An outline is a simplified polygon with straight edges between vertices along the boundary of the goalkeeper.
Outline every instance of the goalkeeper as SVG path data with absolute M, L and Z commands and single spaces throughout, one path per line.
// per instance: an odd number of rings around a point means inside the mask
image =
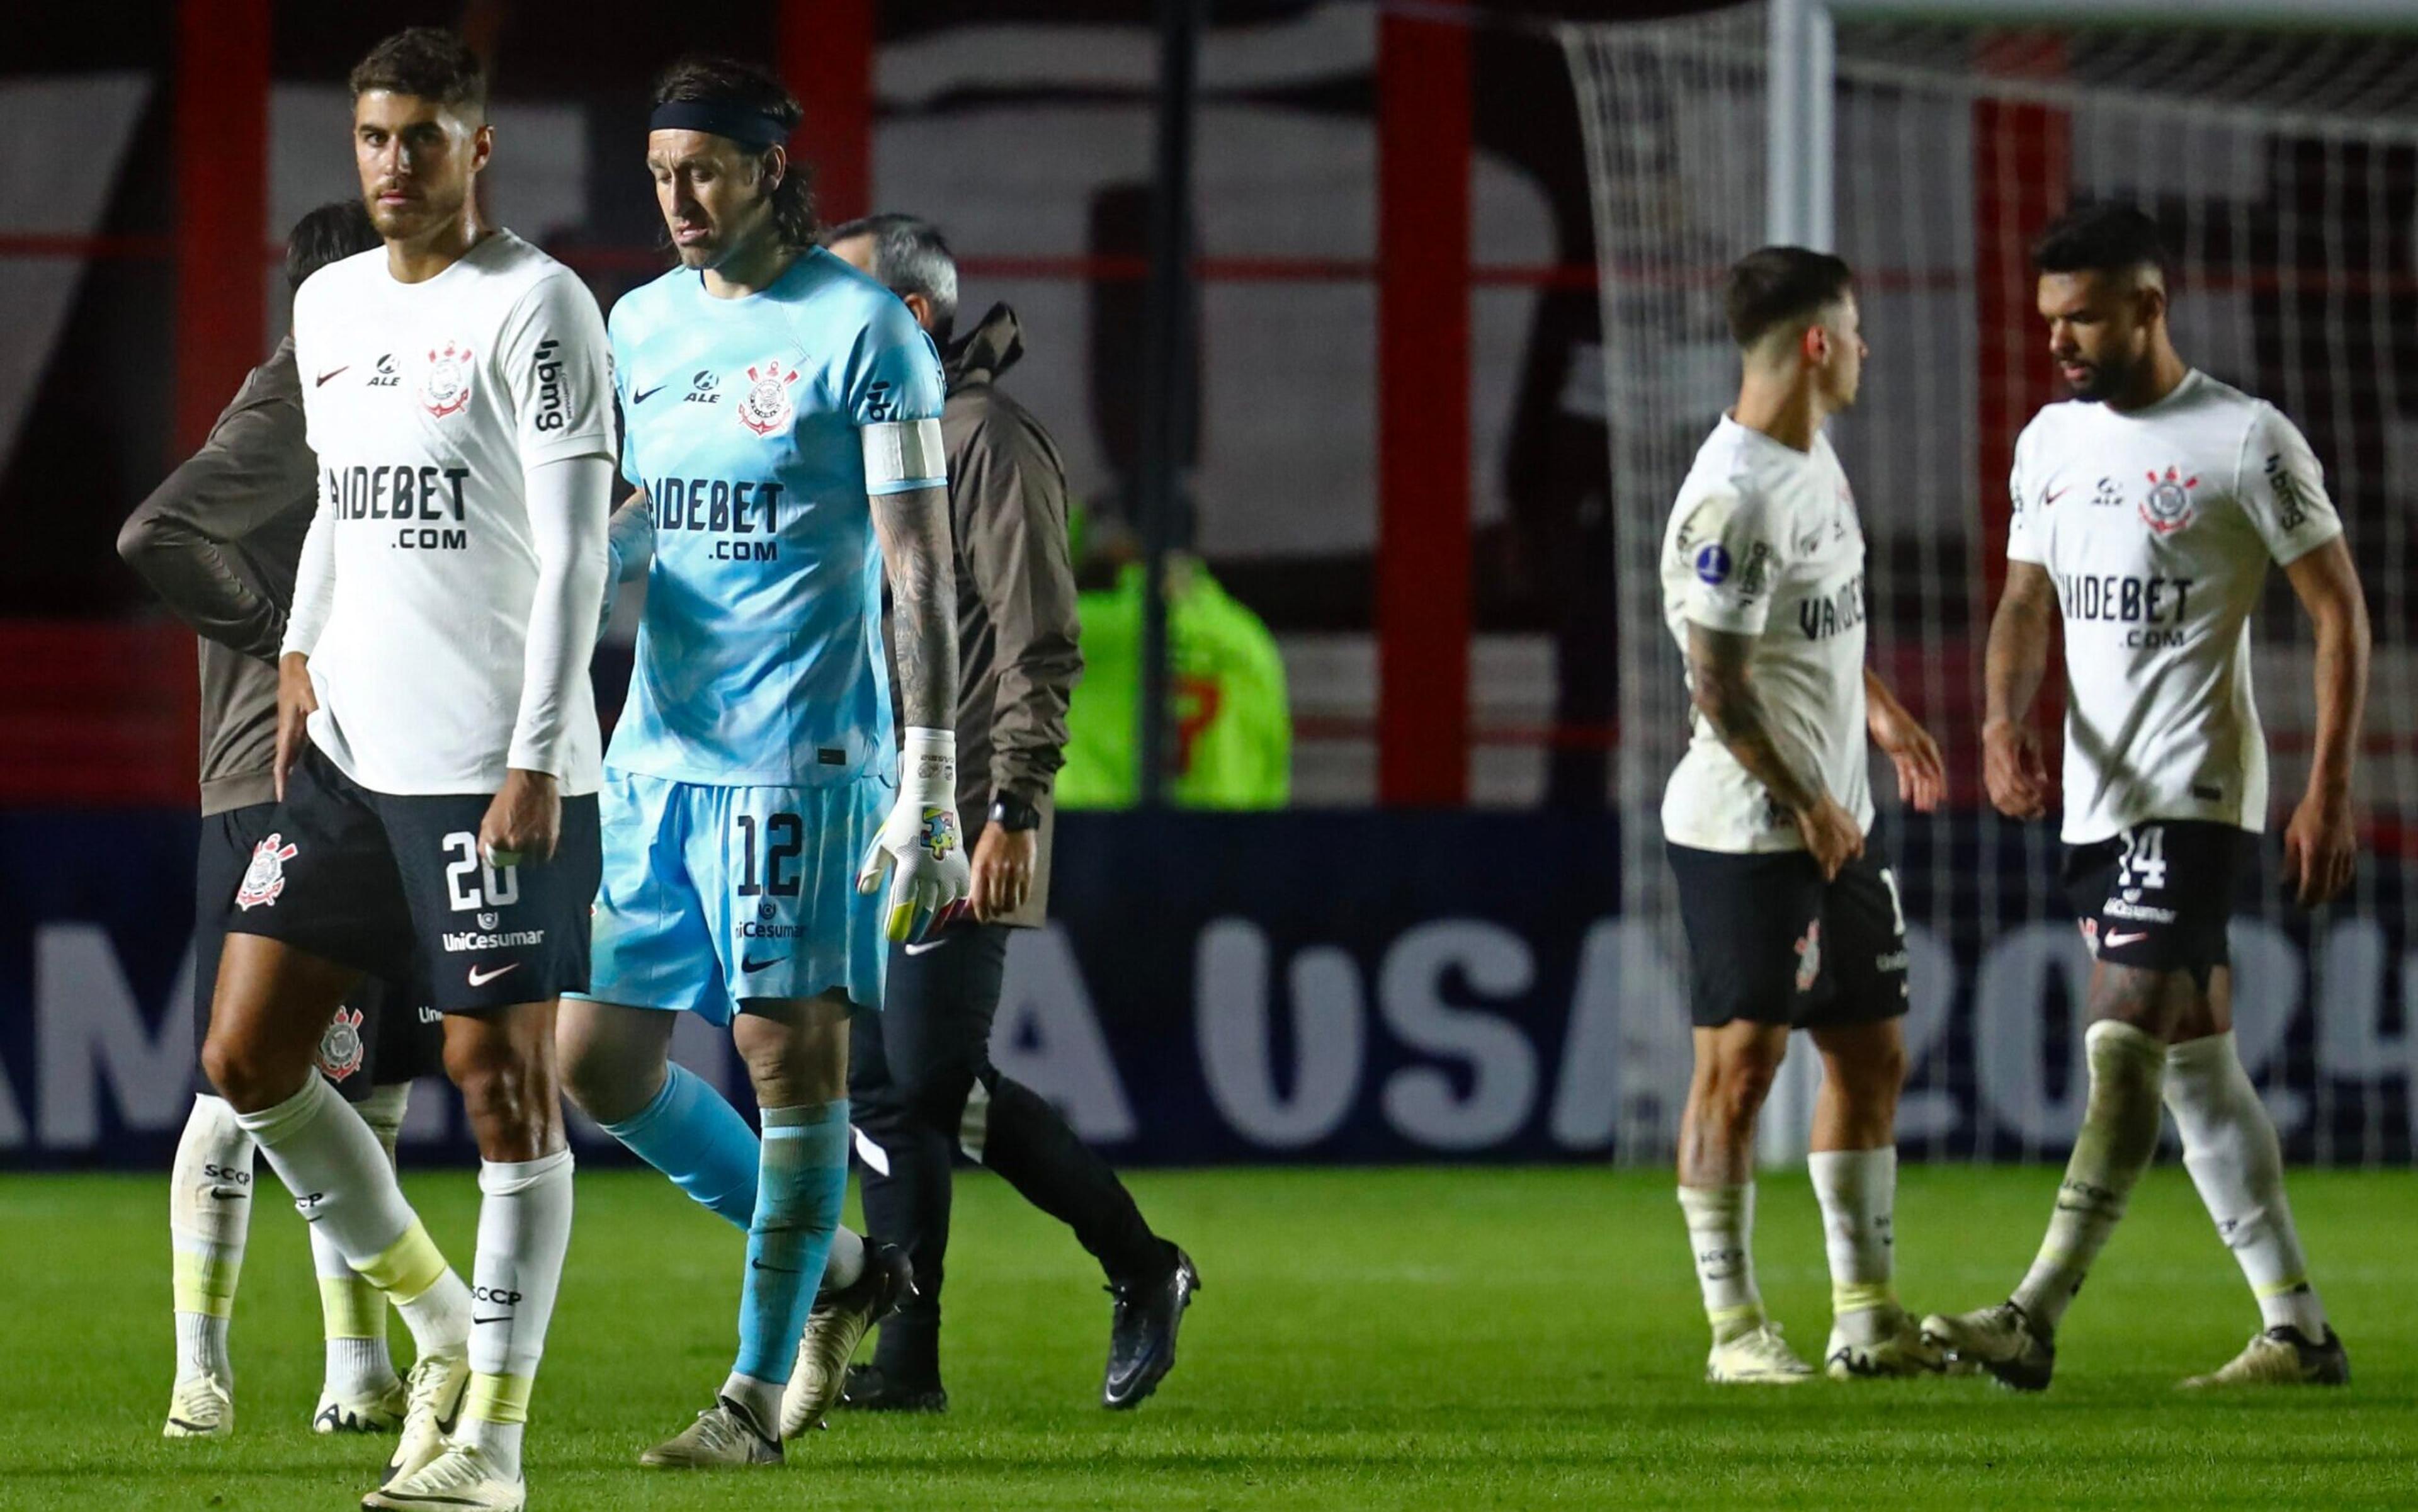
M 904 1292 L 903 1268 L 867 1256 L 839 1227 L 849 1158 L 848 1017 L 881 1002 L 884 940 L 915 940 L 968 891 L 970 870 L 956 809 L 956 595 L 940 428 L 943 381 L 935 347 L 895 297 L 817 247 L 806 174 L 785 151 L 802 108 L 776 81 L 749 64 L 690 58 L 657 82 L 646 159 L 679 267 L 620 299 L 608 322 L 625 428 L 622 469 L 640 494 L 614 518 L 614 575 L 649 581 L 628 703 L 605 760 L 604 878 L 596 904 L 590 992 L 563 1007 L 559 1033 L 566 1082 L 582 1108 L 698 1201 L 748 1229 L 737 1360 L 710 1408 L 640 1462 L 668 1469 L 779 1464 L 784 1396 L 819 1280 L 856 1336 Z M 761 1107 L 762 1140 L 713 1089 L 667 1060 L 673 1026 L 683 1011 L 730 1030 Z M 886 568 L 905 734 L 900 753 L 884 671 L 881 593 Z

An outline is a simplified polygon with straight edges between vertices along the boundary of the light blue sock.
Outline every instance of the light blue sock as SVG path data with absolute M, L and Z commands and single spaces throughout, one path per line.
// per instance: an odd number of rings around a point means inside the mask
M 740 1347 L 733 1374 L 767 1383 L 786 1382 L 838 1227 L 845 1199 L 849 1147 L 849 1105 L 845 1098 L 822 1105 L 764 1108 L 758 1207 L 750 1226 L 740 1316 Z
M 673 1062 L 661 1092 L 643 1110 L 626 1121 L 603 1126 L 617 1139 L 666 1176 L 694 1199 L 742 1230 L 750 1226 L 757 1201 L 758 1141 L 746 1120 L 703 1078 Z

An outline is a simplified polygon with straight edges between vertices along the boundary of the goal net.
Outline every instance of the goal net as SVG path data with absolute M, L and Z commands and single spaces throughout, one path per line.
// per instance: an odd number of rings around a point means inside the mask
M 2017 431 L 2058 392 L 2033 302 L 2028 246 L 2047 221 L 2075 200 L 2122 198 L 2154 213 L 2181 258 L 2172 321 L 2185 360 L 2276 404 L 2303 427 L 2323 461 L 2368 593 L 2378 649 L 2358 782 L 2364 850 L 2354 895 L 2310 917 L 2283 898 L 2279 834 L 2305 777 L 2314 725 L 2309 632 L 2279 572 L 2255 624 L 2256 686 L 2273 759 L 2273 804 L 2260 865 L 2237 900 L 2231 935 L 2240 1049 L 2296 1159 L 2407 1162 L 2418 1129 L 2418 947 L 2410 878 L 2418 863 L 2418 684 L 2410 649 L 2418 614 L 2410 519 L 2418 466 L 2418 37 L 2138 28 L 2020 29 L 1840 20 L 1829 91 L 1836 249 L 1855 267 L 1871 353 L 1858 408 L 1833 428 L 1868 533 L 1873 661 L 1946 747 L 1952 787 L 1946 810 L 1926 818 L 1885 801 L 1880 834 L 1899 875 L 1912 943 L 1911 1074 L 1899 1125 L 1905 1149 L 1949 1159 L 2059 1155 L 2078 1125 L 2086 1087 L 2079 1018 L 2089 957 L 2058 896 L 2053 826 L 2010 824 L 1990 812 L 1979 782 L 1980 651 L 2002 574 L 2008 469 Z M 1675 966 L 1684 960 L 1657 815 L 1661 786 L 1687 740 L 1682 667 L 1661 622 L 1656 557 L 1668 508 L 1696 448 L 1735 390 L 1736 364 L 1719 305 L 1722 269 L 1768 237 L 1768 14 L 1753 5 L 1678 21 L 1563 27 L 1586 135 L 1599 253 L 1617 556 L 1621 899 L 1625 918 Z M 1630 1037 L 1622 1150 L 1636 1158 L 1669 1148 L 1669 1089 L 1685 1083 L 1685 1037 L 1640 1030 Z M 1684 1025 L 1681 971 L 1634 971 L 1629 1022 Z

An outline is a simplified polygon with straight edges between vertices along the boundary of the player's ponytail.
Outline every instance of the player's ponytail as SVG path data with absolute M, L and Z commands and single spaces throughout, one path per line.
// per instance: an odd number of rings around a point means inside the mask
M 803 116 L 803 106 L 773 75 L 752 65 L 722 56 L 688 55 L 672 64 L 657 80 L 651 96 L 657 125 L 676 124 L 732 138 L 746 148 L 762 153 L 786 141 Z M 778 235 L 786 245 L 803 251 L 820 242 L 811 164 L 792 154 L 780 182 L 771 191 L 771 211 Z

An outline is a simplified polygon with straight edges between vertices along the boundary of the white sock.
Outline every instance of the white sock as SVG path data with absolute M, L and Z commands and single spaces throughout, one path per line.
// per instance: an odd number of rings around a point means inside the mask
M 734 1372 L 727 1379 L 718 1395 L 740 1406 L 752 1415 L 758 1430 L 766 1439 L 778 1440 L 780 1413 L 787 1383 L 767 1382 Z
M 387 1300 L 377 1288 L 354 1272 L 331 1239 L 315 1225 L 309 1230 L 322 1309 L 325 1360 L 322 1390 L 348 1402 L 380 1394 L 397 1379 L 386 1336 Z
M 2327 1327 L 2326 1313 L 2313 1286 L 2285 1191 L 2282 1155 L 2275 1129 L 2239 1058 L 2235 1035 L 2230 1031 L 2173 1046 L 2167 1052 L 2165 1099 L 2182 1137 L 2185 1164 L 2221 1236 L 2234 1254 L 2257 1300 L 2265 1326 L 2291 1325 L 2313 1342 L 2323 1339 Z
M 472 1377 L 463 1408 L 459 1436 L 488 1450 L 507 1479 L 520 1475 L 521 1443 L 531 1389 L 556 1299 L 573 1218 L 573 1157 L 568 1149 L 527 1162 L 482 1162 L 479 1182 L 482 1195 L 472 1286 L 473 1323 L 468 1352 Z
M 349 1264 L 397 1305 L 423 1354 L 459 1352 L 467 1345 L 470 1326 L 467 1290 L 443 1259 L 402 1195 L 375 1135 L 321 1077 L 314 1073 L 296 1095 L 270 1108 L 237 1116 L 291 1192 L 305 1218 L 326 1231 Z
M 1808 1156 L 1809 1170 L 1822 1213 L 1832 1289 L 1834 1325 L 1857 1343 L 1875 1343 L 1895 1322 L 1897 1306 L 1893 1287 L 1893 1206 L 1897 1152 L 1891 1147 L 1866 1151 L 1814 1152 Z
M 1706 1188 L 1679 1186 L 1678 1199 L 1684 1214 L 1706 1311 L 1717 1341 L 1728 1339 L 1762 1324 L 1766 1316 L 1754 1277 L 1751 1250 L 1755 1186 L 1752 1183 Z
M 179 1383 L 197 1376 L 209 1375 L 231 1384 L 233 1374 L 227 1348 L 228 1319 L 205 1313 L 178 1310 L 174 1315 L 177 1357 L 176 1382 Z
M 353 1271 L 330 1237 L 314 1224 L 310 1231 L 322 1306 L 325 1342 L 324 1392 L 347 1401 L 383 1394 L 397 1379 L 387 1337 L 387 1300 L 377 1288 Z M 409 1084 L 392 1084 L 375 1087 L 356 1107 L 393 1168 L 402 1118 L 407 1107 Z
M 179 1140 L 172 1169 L 171 1215 L 174 1308 L 177 1346 L 176 1381 L 207 1373 L 232 1380 L 227 1344 L 229 1322 L 246 1243 L 253 1202 L 253 1142 L 224 1100 L 206 1094 L 197 1096 Z
M 843 1226 L 835 1230 L 819 1291 L 826 1293 L 845 1289 L 856 1283 L 864 1274 L 865 1250 L 862 1236 Z
M 522 1452 L 527 1420 L 472 1417 L 465 1406 L 455 1436 L 456 1442 L 477 1445 L 486 1450 L 508 1481 L 522 1475 Z
M 2160 1125 L 2160 1095 L 2166 1048 L 2159 1038 L 2120 1021 L 2103 1020 L 2092 1024 L 2085 1035 L 2090 1083 L 2085 1115 L 2042 1249 L 2012 1298 L 2043 1332 L 2054 1330 L 2124 1213 L 2131 1190 L 2154 1158 Z
M 408 1109 L 411 1089 L 410 1083 L 390 1083 L 376 1086 L 358 1104 L 358 1111 L 386 1153 L 390 1169 L 396 1166 L 400 1131 Z

